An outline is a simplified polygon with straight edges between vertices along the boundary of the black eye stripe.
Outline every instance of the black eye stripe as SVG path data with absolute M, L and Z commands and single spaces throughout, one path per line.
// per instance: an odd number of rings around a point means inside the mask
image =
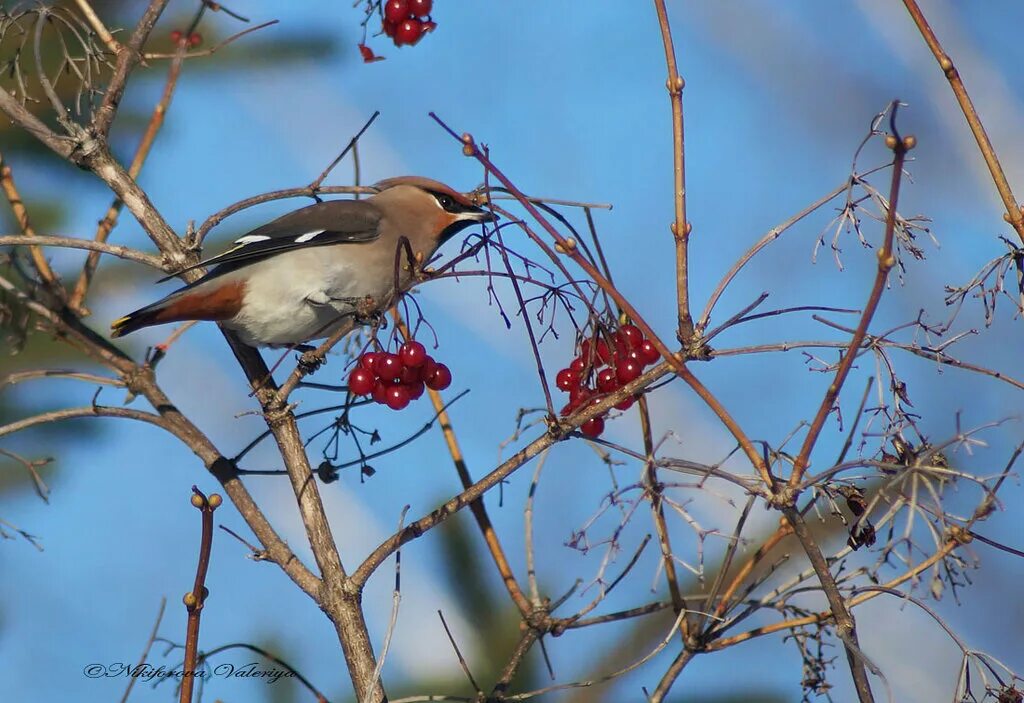
M 474 207 L 465 205 L 448 194 L 436 192 L 430 192 L 436 199 L 439 205 L 446 211 L 455 214 L 477 210 Z

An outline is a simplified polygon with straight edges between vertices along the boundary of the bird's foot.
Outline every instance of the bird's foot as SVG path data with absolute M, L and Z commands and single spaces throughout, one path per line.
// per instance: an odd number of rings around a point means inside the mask
M 320 356 L 316 353 L 316 347 L 308 345 L 299 345 L 294 348 L 302 353 L 298 360 L 298 367 L 303 375 L 310 375 L 317 371 L 325 362 L 325 359 Z

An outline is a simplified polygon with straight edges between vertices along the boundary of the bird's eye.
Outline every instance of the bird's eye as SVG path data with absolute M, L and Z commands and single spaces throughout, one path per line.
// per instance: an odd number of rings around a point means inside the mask
M 454 205 L 453 199 L 447 195 L 441 194 L 437 196 L 437 200 L 443 209 L 448 209 Z

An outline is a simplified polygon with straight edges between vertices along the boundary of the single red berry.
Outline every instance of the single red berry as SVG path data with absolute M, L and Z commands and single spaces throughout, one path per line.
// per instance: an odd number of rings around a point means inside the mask
M 616 404 L 614 407 L 620 410 L 626 410 L 632 406 L 635 402 L 635 398 L 630 397 Z
M 396 381 L 406 385 L 420 381 L 420 369 L 407 366 L 403 366 L 402 372 Z
M 202 43 L 203 39 L 201 34 L 197 32 L 194 32 L 189 35 L 188 40 L 191 47 L 198 47 Z
M 570 390 L 568 409 L 570 413 L 584 404 L 594 395 L 594 391 L 586 386 L 577 386 Z
M 597 438 L 603 433 L 605 426 L 603 418 L 599 416 L 590 419 L 581 425 L 580 430 L 583 435 L 589 438 Z
M 356 395 L 368 395 L 373 391 L 376 383 L 376 379 L 372 372 L 358 366 L 350 373 L 349 380 L 349 391 Z
M 426 382 L 433 374 L 437 366 L 437 363 L 431 356 L 427 355 L 424 361 L 418 369 L 419 375 L 419 380 Z
M 616 379 L 616 372 L 609 368 L 603 368 L 597 375 L 597 389 L 603 393 L 608 393 L 614 391 L 618 387 L 618 383 Z
M 395 23 L 397 25 L 409 17 L 410 11 L 408 0 L 388 0 L 385 5 L 383 11 L 385 20 Z
M 405 384 L 405 386 L 408 391 L 411 400 L 416 400 L 421 397 L 424 392 L 425 388 L 424 382 L 418 380 L 413 383 Z
M 393 384 L 382 381 L 378 379 L 375 384 L 372 393 L 373 400 L 379 404 L 387 404 L 387 394 L 388 390 Z
M 568 367 L 559 371 L 556 376 L 556 386 L 561 390 L 567 392 L 579 384 L 580 379 L 578 374 Z
M 582 355 L 577 357 L 570 363 L 569 370 L 571 371 L 579 377 L 582 377 L 588 365 L 588 359 Z
M 171 41 L 177 44 L 184 36 L 183 32 L 179 30 L 173 30 L 170 34 Z
M 404 342 L 400 349 L 399 354 L 404 365 L 411 368 L 418 368 L 423 365 L 427 358 L 427 353 L 424 345 L 414 340 Z
M 598 339 L 596 345 L 596 354 L 601 363 L 608 364 L 612 362 L 613 358 L 613 352 L 611 348 L 604 339 Z
M 429 33 L 437 29 L 437 23 L 429 20 L 423 22 L 422 32 L 425 34 Z
M 380 354 L 375 361 L 374 368 L 379 378 L 384 381 L 394 381 L 401 376 L 404 366 L 397 355 L 385 352 Z
M 381 355 L 377 352 L 366 352 L 360 356 L 359 362 L 359 366 L 367 370 L 375 373 L 376 371 L 375 366 L 377 358 Z
M 429 15 L 432 9 L 433 0 L 409 0 L 408 3 L 409 12 L 419 17 L 425 17 Z
M 642 331 L 637 326 L 630 324 L 621 326 L 619 333 L 629 346 L 631 348 L 637 348 L 644 342 L 644 336 Z
M 408 389 L 402 385 L 389 385 L 386 390 L 386 404 L 393 410 L 401 410 L 408 406 L 410 402 L 410 395 Z
M 384 20 L 382 25 L 382 29 L 385 35 L 393 38 L 397 29 L 397 23 L 389 20 Z
M 644 365 L 652 365 L 661 359 L 661 355 L 650 340 L 644 340 L 641 345 L 639 350 L 641 359 Z
M 416 44 L 422 36 L 423 32 L 423 23 L 419 20 L 410 18 L 403 21 L 398 24 L 394 37 L 395 43 L 399 45 L 407 44 L 412 45 Z
M 625 357 L 632 347 L 627 337 L 619 331 L 617 331 L 612 334 L 612 338 L 614 347 L 614 355 L 620 357 Z
M 433 390 L 438 391 L 442 391 L 449 387 L 452 381 L 452 375 L 450 370 L 444 363 L 438 363 L 432 374 L 429 378 L 423 379 L 426 385 Z
M 616 368 L 616 377 L 619 383 L 623 385 L 636 379 L 642 374 L 643 368 L 641 364 L 629 359 L 625 359 L 620 361 Z

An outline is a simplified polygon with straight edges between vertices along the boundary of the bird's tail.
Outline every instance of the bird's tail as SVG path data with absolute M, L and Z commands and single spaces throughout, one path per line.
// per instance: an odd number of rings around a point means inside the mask
M 152 305 L 142 308 L 111 322 L 111 338 L 118 338 L 142 328 L 164 322 L 160 319 L 166 301 L 161 301 Z
M 111 338 L 118 338 L 142 328 L 154 325 L 189 320 L 206 320 L 219 321 L 232 319 L 240 310 L 245 289 L 244 281 L 222 276 L 214 280 L 198 282 L 179 290 L 152 304 L 137 310 L 111 323 Z

